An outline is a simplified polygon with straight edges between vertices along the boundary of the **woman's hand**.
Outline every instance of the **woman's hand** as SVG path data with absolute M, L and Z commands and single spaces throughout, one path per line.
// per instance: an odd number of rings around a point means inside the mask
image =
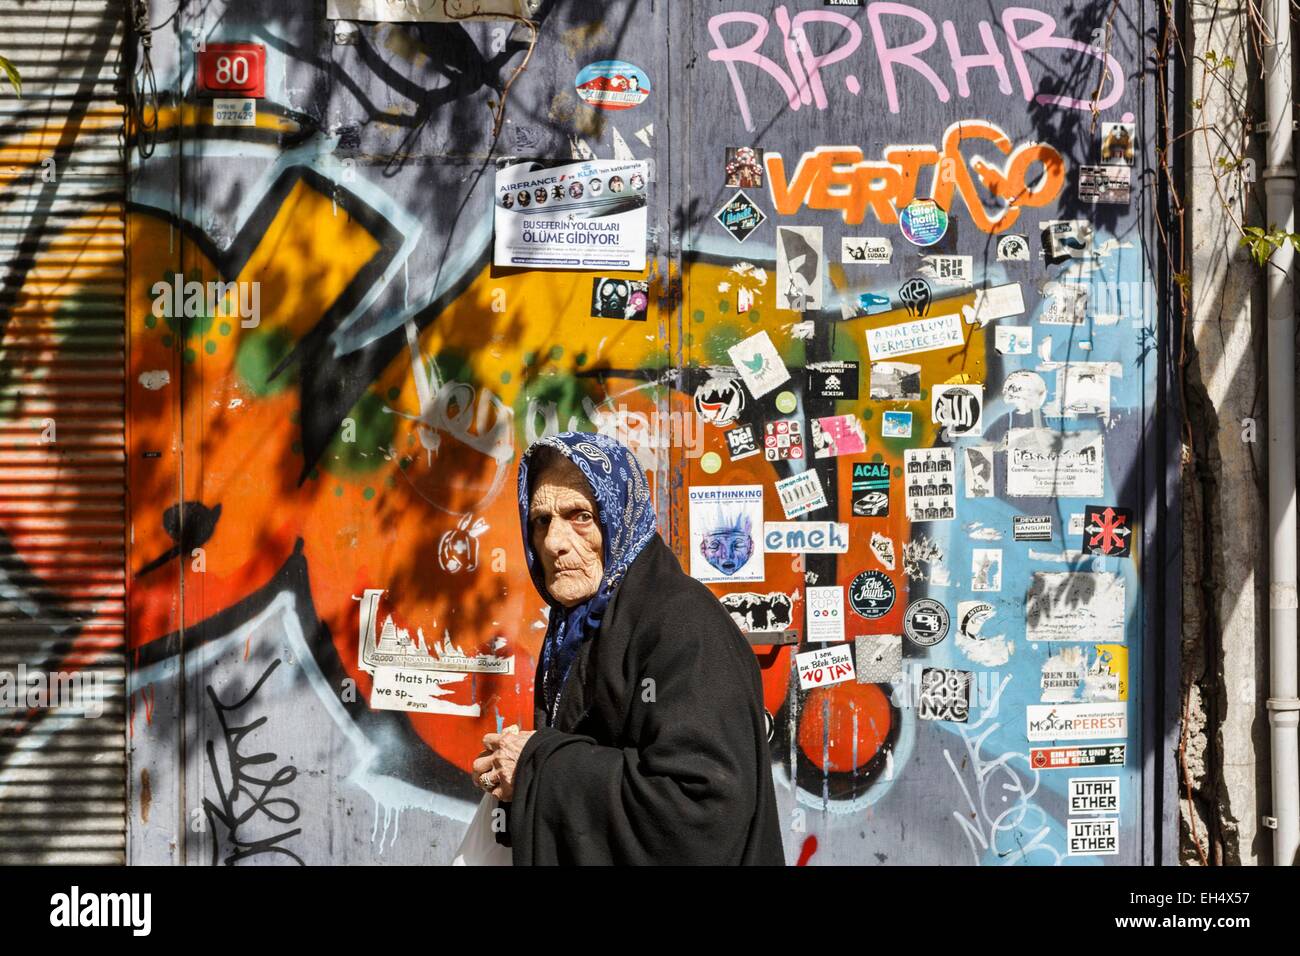
M 471 764 L 477 785 L 503 802 L 509 802 L 513 796 L 515 770 L 519 756 L 533 732 L 519 732 L 517 726 L 512 725 L 500 734 L 488 733 L 483 739 L 485 749 Z M 485 775 L 492 786 L 488 789 L 483 779 Z

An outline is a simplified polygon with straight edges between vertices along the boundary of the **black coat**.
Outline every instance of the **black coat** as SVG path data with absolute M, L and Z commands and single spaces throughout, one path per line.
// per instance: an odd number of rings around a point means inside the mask
M 683 573 L 674 555 L 657 534 L 632 564 L 607 609 L 598 635 L 581 646 L 564 687 L 554 727 L 547 727 L 539 681 L 535 689 L 535 732 L 525 745 L 516 768 L 513 802 L 508 805 L 508 831 L 499 841 L 512 847 L 514 865 L 581 864 L 655 864 L 784 865 L 757 660 L 735 623 L 707 587 Z

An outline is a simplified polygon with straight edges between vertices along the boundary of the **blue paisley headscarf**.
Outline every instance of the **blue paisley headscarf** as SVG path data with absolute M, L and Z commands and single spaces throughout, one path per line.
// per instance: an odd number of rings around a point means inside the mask
M 596 433 L 566 432 L 534 442 L 526 451 L 519 465 L 518 498 L 525 553 L 530 574 L 538 593 L 552 606 L 537 679 L 541 681 L 548 718 L 553 721 L 560 691 L 583 640 L 597 633 L 612 594 L 632 563 L 656 533 L 655 516 L 645 475 L 628 448 L 610 437 Z M 534 456 L 539 448 L 551 448 L 576 465 L 594 491 L 603 543 L 603 575 L 596 593 L 587 601 L 567 609 L 553 599 L 546 588 L 544 570 L 531 541 L 528 518 L 531 495 L 531 476 Z

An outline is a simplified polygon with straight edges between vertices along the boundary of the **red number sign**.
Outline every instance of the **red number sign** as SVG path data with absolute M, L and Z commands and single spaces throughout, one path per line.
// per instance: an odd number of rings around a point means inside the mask
M 200 92 L 230 96 L 260 98 L 265 96 L 265 48 L 262 44 L 241 43 L 237 44 L 210 44 L 198 54 L 198 87 Z

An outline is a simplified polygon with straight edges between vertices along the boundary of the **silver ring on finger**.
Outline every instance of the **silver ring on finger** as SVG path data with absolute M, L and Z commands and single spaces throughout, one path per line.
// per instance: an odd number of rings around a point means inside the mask
M 495 788 L 495 784 L 492 781 L 490 772 L 485 772 L 480 776 L 479 781 L 482 788 L 486 791 L 490 791 Z

